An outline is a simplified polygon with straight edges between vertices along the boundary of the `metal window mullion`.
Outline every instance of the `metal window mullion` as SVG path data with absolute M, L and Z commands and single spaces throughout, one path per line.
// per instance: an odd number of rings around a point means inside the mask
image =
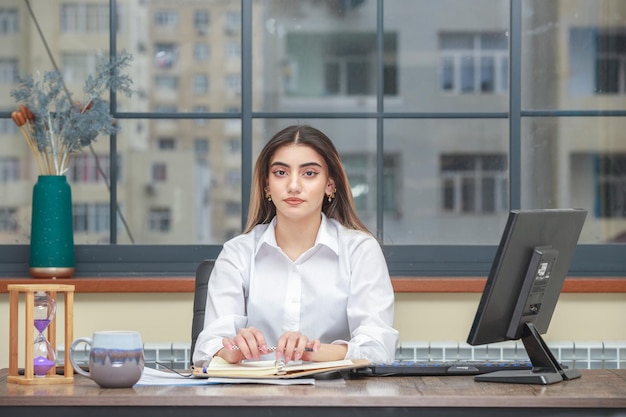
M 516 209 L 521 208 L 521 98 L 521 0 L 511 0 L 510 5 L 510 19 L 509 72 L 510 76 L 509 89 L 509 157 L 510 161 L 509 168 L 509 209 Z
M 242 231 L 246 224 L 248 209 L 250 202 L 250 192 L 252 181 L 252 149 L 253 145 L 252 136 L 252 39 L 252 0 L 241 0 L 241 83 L 241 122 L 242 126 L 241 145 L 241 170 L 242 174 L 241 181 L 241 205 Z
M 110 236 L 109 240 L 110 244 L 117 244 L 117 223 L 115 220 L 117 217 L 117 180 L 118 170 L 117 163 L 109 163 L 109 174 L 110 202 L 109 206 L 110 224 L 109 232 Z M 109 31 L 110 47 L 109 54 L 111 58 L 115 57 L 117 50 L 116 37 L 117 31 L 116 24 L 117 20 L 115 17 L 117 14 L 116 0 L 110 0 L 109 5 L 110 16 L 109 23 Z M 117 134 L 112 134 L 110 137 L 109 161 L 117 161 L 116 157 L 117 153 Z M 115 90 L 110 90 L 110 108 L 111 114 L 115 116 L 117 112 L 117 96 Z
M 384 230 L 384 192 L 383 188 L 384 182 L 384 103 L 384 9 L 383 0 L 377 0 L 377 25 L 376 42 L 377 76 L 376 81 L 377 85 L 376 116 L 377 123 L 376 134 L 376 202 L 376 235 L 380 242 L 383 242 Z

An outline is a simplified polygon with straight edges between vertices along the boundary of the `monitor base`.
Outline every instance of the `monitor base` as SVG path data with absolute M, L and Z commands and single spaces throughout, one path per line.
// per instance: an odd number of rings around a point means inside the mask
M 515 370 L 497 371 L 490 373 L 475 376 L 475 381 L 514 383 L 546 385 L 560 382 L 581 377 L 579 370 L 567 368 L 560 364 L 554 356 L 532 322 L 528 322 L 523 324 L 522 335 L 522 341 L 526 351 L 532 364 L 532 370 Z
M 581 375 L 579 371 L 574 369 L 566 369 L 562 373 L 558 372 L 523 370 L 499 371 L 474 376 L 474 380 L 480 382 L 491 382 L 510 383 L 525 384 L 548 385 L 571 379 L 579 378 Z

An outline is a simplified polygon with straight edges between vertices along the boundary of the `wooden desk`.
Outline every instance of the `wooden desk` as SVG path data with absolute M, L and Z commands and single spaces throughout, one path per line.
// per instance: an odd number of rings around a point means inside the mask
M 228 385 L 178 386 L 144 386 L 127 389 L 102 389 L 88 379 L 76 375 L 75 384 L 49 385 L 23 385 L 6 383 L 7 369 L 0 370 L 0 416 L 28 416 L 47 417 L 76 415 L 93 417 L 102 416 L 214 416 L 225 415 L 229 417 L 355 416 L 474 416 L 549 416 L 626 416 L 626 370 L 582 370 L 582 378 L 548 386 L 520 385 L 474 382 L 472 377 L 460 376 L 419 378 L 413 377 L 362 378 L 343 381 L 320 381 L 314 386 Z

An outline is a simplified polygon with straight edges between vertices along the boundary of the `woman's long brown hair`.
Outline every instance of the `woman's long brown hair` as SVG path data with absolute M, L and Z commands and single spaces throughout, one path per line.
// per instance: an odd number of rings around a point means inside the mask
M 332 141 L 321 131 L 308 125 L 293 125 L 285 128 L 274 135 L 264 147 L 258 157 L 255 165 L 247 224 L 244 233 L 251 231 L 256 225 L 269 223 L 276 214 L 276 210 L 274 204 L 266 199 L 264 192 L 269 173 L 270 161 L 276 151 L 281 147 L 292 144 L 296 144 L 308 146 L 317 152 L 326 162 L 329 178 L 333 178 L 336 188 L 335 197 L 329 202 L 326 196 L 323 201 L 322 210 L 328 217 L 336 220 L 345 227 L 370 233 L 358 217 L 349 183 L 338 153 Z

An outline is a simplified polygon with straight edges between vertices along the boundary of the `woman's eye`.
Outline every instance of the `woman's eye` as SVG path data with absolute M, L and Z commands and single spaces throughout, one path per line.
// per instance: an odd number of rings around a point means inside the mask
M 317 172 L 313 171 L 306 171 L 304 174 L 304 176 L 311 177 L 315 176 L 316 174 L 317 176 Z
M 274 174 L 278 176 L 282 176 L 286 175 L 286 171 L 282 170 L 278 170 L 274 171 Z

